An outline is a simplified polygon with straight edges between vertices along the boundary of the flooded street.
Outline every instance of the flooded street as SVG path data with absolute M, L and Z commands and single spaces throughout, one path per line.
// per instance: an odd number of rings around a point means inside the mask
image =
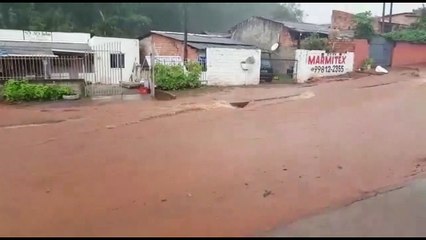
M 229 92 L 179 99 L 169 102 L 144 102 L 136 101 L 68 107 L 48 107 L 44 105 L 25 107 L 0 106 L 0 236 L 250 236 L 328 209 L 345 205 L 382 188 L 400 184 L 422 175 L 426 165 L 426 107 L 426 86 L 424 80 L 395 72 L 385 76 L 375 76 L 354 80 L 326 83 L 306 88 L 238 89 Z M 298 96 L 250 103 L 244 108 L 230 108 L 227 102 L 257 98 L 284 96 L 293 94 Z

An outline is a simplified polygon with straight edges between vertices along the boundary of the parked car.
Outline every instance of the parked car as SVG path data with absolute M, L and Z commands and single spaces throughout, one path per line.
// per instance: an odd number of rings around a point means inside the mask
M 270 82 L 273 80 L 274 76 L 273 70 L 272 66 L 271 61 L 272 60 L 264 58 L 262 59 L 261 60 L 260 77 L 260 79 L 261 81 Z

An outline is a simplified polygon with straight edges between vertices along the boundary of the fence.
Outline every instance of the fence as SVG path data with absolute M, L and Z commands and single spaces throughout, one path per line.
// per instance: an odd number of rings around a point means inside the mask
M 81 56 L 67 56 L 45 57 L 23 57 L 19 56 L 13 57 L 0 57 L 0 80 L 17 79 L 39 80 L 42 79 L 76 79 L 83 78 L 85 73 L 93 72 L 93 55 L 89 54 L 85 54 Z
M 273 72 L 273 79 L 285 83 L 294 83 L 294 78 L 297 74 L 297 60 L 293 59 L 270 59 L 271 65 Z M 262 72 L 261 75 L 262 77 Z
M 84 79 L 87 85 L 85 94 L 89 96 L 94 96 L 115 95 L 122 94 L 123 90 L 120 85 L 123 78 L 123 70 L 125 66 L 125 57 L 121 50 L 121 44 L 112 42 L 93 46 L 91 51 L 66 53 L 56 53 L 56 55 L 36 56 L 4 56 L 0 57 L 0 80 L 18 79 L 39 80 L 57 80 Z

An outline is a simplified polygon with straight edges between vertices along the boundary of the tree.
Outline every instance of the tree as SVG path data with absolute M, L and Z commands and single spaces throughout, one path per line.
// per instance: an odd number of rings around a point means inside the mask
M 358 38 L 365 39 L 369 39 L 374 35 L 373 20 L 372 14 L 370 10 L 365 12 L 356 14 L 354 18 L 355 28 L 355 37 Z
M 135 38 L 146 33 L 151 29 L 167 31 L 183 31 L 183 20 L 182 3 L 63 3 L 0 3 L 0 27 L 8 29 L 19 29 L 53 31 L 67 31 L 90 32 L 98 35 Z M 261 16 L 278 20 L 301 21 L 303 17 L 303 13 L 296 4 L 260 3 L 186 3 L 188 8 L 188 32 L 195 32 L 207 31 L 216 32 L 223 32 L 228 30 L 236 24 L 253 16 Z
M 308 37 L 304 39 L 301 43 L 301 45 L 302 49 L 311 50 L 322 50 L 329 51 L 330 49 L 328 43 L 328 39 L 326 38 L 320 38 L 319 34 L 315 33 L 313 34 L 312 34 Z
M 298 22 L 302 22 L 302 21 L 304 14 L 302 10 L 300 9 L 298 4 L 292 3 L 283 3 L 278 6 L 272 13 L 272 15 L 273 19 L 278 20 L 291 21 Z

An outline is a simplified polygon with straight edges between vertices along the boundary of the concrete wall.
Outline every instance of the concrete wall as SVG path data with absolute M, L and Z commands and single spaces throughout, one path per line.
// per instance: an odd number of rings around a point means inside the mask
M 47 42 L 56 42 L 77 43 L 88 43 L 90 37 L 89 33 L 53 32 L 34 31 L 18 30 L 0 29 L 0 40 L 9 41 L 24 41 Z
M 252 45 L 264 50 L 269 50 L 273 44 L 279 42 L 280 46 L 276 53 L 272 55 L 272 58 L 278 59 L 279 58 L 287 58 L 292 59 L 295 55 L 295 51 L 297 47 L 297 41 L 293 40 L 287 28 L 283 27 L 283 25 L 254 17 L 252 17 L 242 22 L 235 27 L 232 31 L 231 38 L 238 41 Z
M 357 69 L 361 67 L 362 63 L 365 59 L 369 58 L 369 44 L 367 40 L 365 39 L 354 39 L 352 40 L 334 41 L 330 41 L 330 43 L 332 50 L 331 52 L 336 53 L 340 53 L 353 52 L 354 54 L 354 68 Z
M 207 48 L 206 55 L 206 63 L 207 69 L 206 76 L 208 85 L 224 86 L 253 85 L 259 84 L 260 80 L 260 61 L 261 53 L 260 49 L 245 49 L 223 48 Z M 255 63 L 250 65 L 249 70 L 243 70 L 241 63 L 251 56 L 255 58 Z
M 90 39 L 89 44 L 93 49 L 96 49 L 95 54 L 95 69 L 97 77 L 100 82 L 118 84 L 118 81 L 120 74 L 122 81 L 129 81 L 134 65 L 135 64 L 139 64 L 139 40 L 137 39 L 118 38 L 106 37 L 94 37 Z M 124 53 L 124 57 L 125 61 L 124 68 L 111 68 L 111 52 L 120 52 Z M 100 50 L 106 50 L 104 51 L 98 51 Z
M 367 40 L 365 39 L 355 39 L 354 42 L 355 47 L 354 52 L 354 68 L 357 69 L 361 68 L 363 62 L 368 58 L 369 58 L 369 44 Z
M 426 63 L 426 44 L 417 44 L 401 42 L 397 42 L 393 50 L 392 58 L 392 62 L 391 62 L 393 67 L 398 66 L 402 66 L 418 64 Z
M 140 40 L 139 42 L 140 48 L 141 58 L 142 60 L 145 56 L 149 56 L 152 53 L 157 56 L 181 56 L 183 59 L 184 50 L 184 46 L 183 42 L 155 34 L 151 34 L 150 36 Z M 196 61 L 198 58 L 198 53 L 197 49 L 188 46 L 188 59 Z
M 414 15 L 411 13 L 409 14 L 393 15 L 392 18 L 392 23 L 395 24 L 406 25 L 410 25 L 418 21 L 418 17 L 413 17 L 408 15 Z M 389 21 L 389 17 L 385 17 L 384 20 L 384 22 L 388 23 Z
M 354 53 L 351 52 L 347 53 L 327 53 L 321 50 L 315 50 L 311 51 L 307 50 L 302 50 L 298 49 L 296 51 L 297 69 L 296 67 L 297 73 L 295 77 L 298 83 L 304 83 L 310 78 L 316 77 L 335 76 L 341 75 L 353 71 L 354 59 Z

